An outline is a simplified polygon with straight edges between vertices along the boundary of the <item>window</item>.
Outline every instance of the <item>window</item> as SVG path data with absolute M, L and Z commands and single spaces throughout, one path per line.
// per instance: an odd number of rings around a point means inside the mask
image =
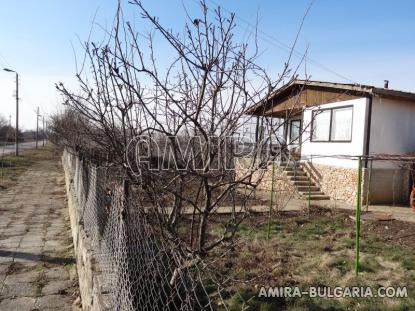
M 324 111 L 316 112 L 315 114 L 313 111 L 313 125 L 314 125 L 313 129 L 312 140 L 315 141 L 329 141 L 330 127 L 331 110 L 326 110 Z
M 343 107 L 326 109 L 317 111 L 313 111 L 312 130 L 311 141 L 316 142 L 350 142 L 352 138 L 352 127 L 353 111 L 353 107 L 349 106 L 347 107 Z
M 301 120 L 292 120 L 290 123 L 290 143 L 293 144 L 299 144 L 300 140 L 301 128 Z
M 335 109 L 332 110 L 332 119 L 331 136 L 331 140 L 336 141 L 351 141 L 352 125 L 352 107 L 347 108 Z

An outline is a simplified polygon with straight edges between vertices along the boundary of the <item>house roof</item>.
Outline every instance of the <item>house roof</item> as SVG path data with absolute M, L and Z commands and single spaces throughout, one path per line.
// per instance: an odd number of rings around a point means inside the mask
M 339 83 L 319 81 L 303 80 L 294 79 L 273 92 L 266 98 L 249 108 L 246 113 L 257 115 L 269 115 L 282 116 L 283 111 L 291 110 L 293 111 L 300 110 L 304 107 L 357 98 L 361 97 L 378 96 L 415 102 L 415 93 L 407 92 L 385 88 L 380 88 L 368 85 Z

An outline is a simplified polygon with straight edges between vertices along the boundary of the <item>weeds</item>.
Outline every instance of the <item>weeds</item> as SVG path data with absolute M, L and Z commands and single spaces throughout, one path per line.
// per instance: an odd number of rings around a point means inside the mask
M 6 189 L 10 187 L 16 183 L 18 177 L 38 160 L 40 159 L 51 158 L 55 156 L 54 147 L 47 144 L 46 146 L 38 149 L 26 150 L 22 152 L 19 156 L 12 155 L 0 156 L 0 189 Z
M 413 310 L 415 303 L 415 254 L 412 246 L 399 245 L 393 241 L 393 237 L 386 237 L 384 232 L 371 229 L 381 227 L 381 223 L 365 223 L 362 230 L 360 272 L 359 277 L 355 277 L 354 269 L 355 225 L 346 212 L 339 211 L 335 215 L 324 213 L 307 219 L 300 214 L 279 217 L 271 222 L 271 238 L 266 240 L 267 228 L 266 217 L 258 217 L 250 223 L 246 223 L 240 226 L 238 232 L 238 243 L 218 270 L 232 279 L 243 281 L 230 283 L 228 301 L 231 310 L 365 310 Z M 308 298 L 304 297 L 287 299 L 283 301 L 276 298 L 258 299 L 259 286 L 292 286 L 298 285 L 306 289 L 310 286 L 370 286 L 374 290 L 381 286 L 407 286 L 409 294 L 407 298 L 369 298 L 354 299 L 350 298 L 338 299 Z M 396 222 L 397 227 L 402 226 Z

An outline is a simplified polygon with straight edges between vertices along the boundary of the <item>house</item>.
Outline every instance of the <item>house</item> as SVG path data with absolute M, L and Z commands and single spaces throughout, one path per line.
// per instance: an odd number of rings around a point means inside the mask
M 406 92 L 389 89 L 386 80 L 384 88 L 365 85 L 349 84 L 302 80 L 293 80 L 266 98 L 249 109 L 246 113 L 260 117 L 264 116 L 285 119 L 283 135 L 292 153 L 299 159 L 296 173 L 290 179 L 300 192 L 305 194 L 308 187 L 310 193 L 310 181 L 315 199 L 322 198 L 340 199 L 351 202 L 355 200 L 358 161 L 356 157 L 384 154 L 400 155 L 415 151 L 415 93 Z M 388 161 L 371 161 L 365 157 L 363 161 L 363 199 L 368 189 L 370 203 L 407 204 L 412 183 L 410 171 L 401 167 L 400 163 Z M 371 166 L 370 189 L 368 183 L 368 173 Z

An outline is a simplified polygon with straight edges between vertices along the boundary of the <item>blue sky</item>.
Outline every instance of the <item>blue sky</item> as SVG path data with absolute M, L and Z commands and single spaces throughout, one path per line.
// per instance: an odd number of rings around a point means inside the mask
M 389 79 L 391 88 L 415 91 L 414 79 L 415 75 L 415 1 L 407 0 L 390 1 L 360 0 L 339 1 L 325 0 L 315 0 L 307 17 L 299 38 L 297 51 L 302 54 L 308 45 L 310 61 L 307 65 L 307 72 L 313 79 L 346 82 L 343 76 L 355 82 L 381 86 L 384 79 Z M 20 1 L 0 1 L 0 66 L 13 68 L 19 72 L 21 77 L 21 123 L 25 129 L 35 127 L 34 111 L 39 104 L 44 114 L 56 111 L 59 106 L 59 97 L 54 88 L 54 82 L 62 81 L 75 88 L 74 78 L 75 66 L 73 48 L 80 57 L 79 37 L 82 41 L 87 39 L 92 26 L 92 39 L 100 39 L 103 33 L 100 27 L 110 28 L 114 15 L 116 2 L 108 0 L 20 0 Z M 259 60 L 273 75 L 278 73 L 288 53 L 280 47 L 280 41 L 289 46 L 293 42 L 303 15 L 311 1 L 303 0 L 290 1 L 282 0 L 252 0 L 248 1 L 234 0 L 206 0 L 211 8 L 216 3 L 237 14 L 238 36 L 244 37 L 252 28 L 244 22 L 255 24 L 258 15 L 259 28 L 262 33 L 258 43 L 262 54 Z M 186 6 L 191 14 L 197 14 L 196 0 L 143 0 L 144 4 L 153 15 L 159 16 L 161 23 L 181 32 L 185 21 L 183 7 Z M 0 114 L 14 118 L 13 75 L 1 71 L 0 76 Z M 127 19 L 131 20 L 140 31 L 144 32 L 150 29 L 137 13 L 136 8 L 125 1 L 124 10 Z M 158 57 L 163 57 L 163 43 L 155 42 L 161 51 Z M 327 67 L 332 71 L 324 70 L 320 65 Z M 91 24 L 95 15 L 95 25 Z

